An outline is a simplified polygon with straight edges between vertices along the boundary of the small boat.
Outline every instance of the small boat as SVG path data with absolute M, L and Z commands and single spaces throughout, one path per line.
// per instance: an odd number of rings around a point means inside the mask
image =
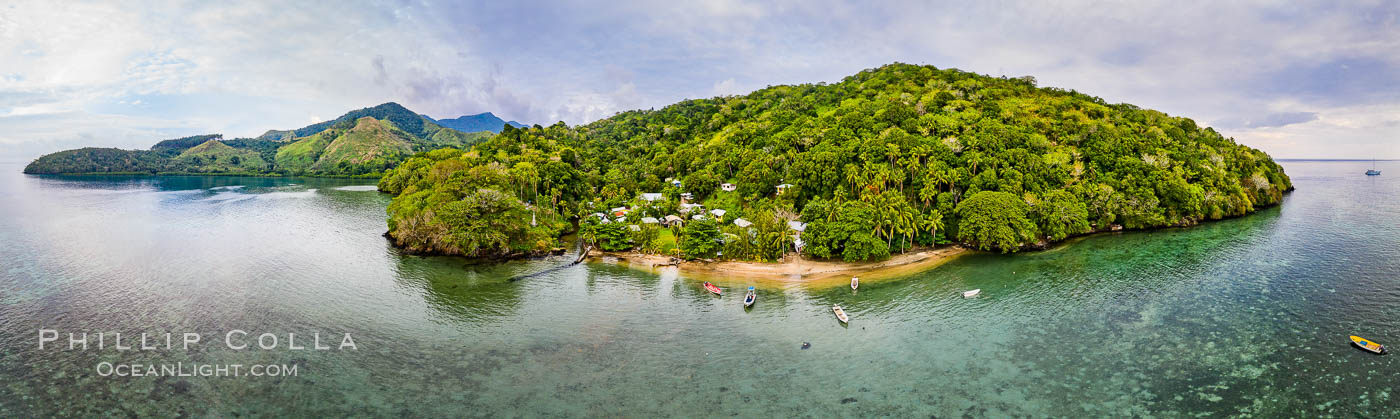
M 1383 354 L 1387 353 L 1386 348 L 1382 345 L 1354 335 L 1349 337 L 1353 344 L 1359 348 L 1378 354 Z
M 1373 168 L 1368 170 L 1365 175 L 1372 176 L 1376 176 L 1381 175 L 1381 171 L 1375 169 L 1375 159 L 1373 159 Z
M 708 291 L 717 295 L 722 295 L 723 291 L 722 289 L 716 286 L 709 282 L 704 282 L 703 287 Z
M 754 303 L 756 299 L 756 295 L 754 287 L 750 286 L 748 289 L 744 299 L 744 307 L 751 307 Z
M 851 287 L 854 291 L 858 288 L 859 284 L 859 278 L 857 277 L 852 277 L 851 282 Z
M 962 296 L 965 298 L 969 298 L 974 297 L 980 294 L 981 290 L 979 289 L 973 289 L 975 290 L 971 290 L 962 292 Z
M 833 305 L 832 309 L 838 319 L 843 323 L 848 323 L 849 318 L 840 305 Z

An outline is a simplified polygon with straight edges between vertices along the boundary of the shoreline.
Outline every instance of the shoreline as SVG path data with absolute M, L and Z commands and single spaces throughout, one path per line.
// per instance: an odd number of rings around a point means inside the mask
M 214 173 L 160 172 L 155 173 L 147 172 L 93 172 L 71 173 L 25 173 L 21 171 L 23 175 L 40 176 L 71 176 L 75 177 L 94 176 L 129 176 L 160 177 L 164 176 L 173 177 L 241 177 L 276 178 L 321 178 L 330 179 L 379 180 L 382 176 L 344 175 L 312 175 L 306 174 L 300 175 L 280 174 L 236 173 L 230 172 Z
M 933 269 L 958 257 L 978 251 L 960 244 L 939 248 L 920 248 L 916 251 L 893 255 L 889 259 L 873 262 L 847 262 L 836 260 L 806 260 L 796 253 L 790 253 L 775 262 L 729 261 L 675 261 L 669 256 L 634 252 L 607 252 L 595 250 L 581 260 L 590 262 L 612 263 L 655 273 L 672 267 L 679 275 L 713 282 L 720 285 L 759 284 L 782 288 L 798 286 L 823 288 L 849 285 L 850 276 L 860 277 L 862 282 L 887 280 Z M 1203 224 L 1247 217 L 1264 210 L 1281 206 L 1281 202 L 1256 207 L 1248 213 L 1211 220 L 1197 220 L 1186 224 L 1137 229 L 1114 228 L 1098 229 L 1058 241 L 1045 243 L 1041 246 L 1025 248 L 1021 252 L 1051 252 L 1091 237 L 1103 235 L 1193 228 Z
M 636 252 L 605 252 L 597 251 L 587 256 L 586 261 L 610 263 L 653 272 L 672 268 L 680 275 L 709 281 L 724 285 L 750 284 L 755 282 L 780 288 L 795 286 L 819 287 L 848 286 L 852 276 L 860 277 L 863 283 L 868 280 L 877 281 L 900 277 L 934 268 L 972 250 L 956 245 L 941 248 L 924 248 L 911 252 L 893 255 L 888 259 L 872 262 L 855 262 L 812 260 L 803 258 L 796 254 L 790 254 L 776 262 L 724 261 L 681 261 L 672 264 L 672 258 L 664 255 L 644 254 Z

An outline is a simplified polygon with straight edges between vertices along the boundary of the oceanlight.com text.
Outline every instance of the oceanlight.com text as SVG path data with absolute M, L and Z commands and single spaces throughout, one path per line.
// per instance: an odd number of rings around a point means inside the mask
M 163 363 L 154 364 L 101 362 L 96 365 L 97 374 L 104 377 L 144 377 L 148 376 L 161 377 L 272 377 L 299 376 L 298 365 L 272 364 L 233 364 Z

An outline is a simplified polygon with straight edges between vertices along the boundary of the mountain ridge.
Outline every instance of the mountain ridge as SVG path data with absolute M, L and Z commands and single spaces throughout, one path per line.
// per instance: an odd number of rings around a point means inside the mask
M 159 141 L 146 150 L 123 150 L 112 148 L 86 148 L 60 151 L 39 157 L 25 167 L 24 174 L 140 173 L 155 174 L 172 173 L 353 176 L 372 177 L 396 165 L 413 152 L 449 147 L 466 148 L 493 135 L 490 131 L 464 132 L 444 126 L 393 101 L 350 111 L 335 119 L 288 130 L 269 130 L 259 137 L 226 139 L 220 134 L 206 134 Z M 333 151 L 326 162 L 319 162 L 328 148 Z
M 423 116 L 443 126 L 456 129 L 465 132 L 488 131 L 499 133 L 506 124 L 518 128 L 524 128 L 528 125 L 513 120 L 509 121 L 504 120 L 495 115 L 491 112 L 484 112 L 479 114 L 469 115 L 465 115 L 449 119 L 433 119 L 425 115 Z

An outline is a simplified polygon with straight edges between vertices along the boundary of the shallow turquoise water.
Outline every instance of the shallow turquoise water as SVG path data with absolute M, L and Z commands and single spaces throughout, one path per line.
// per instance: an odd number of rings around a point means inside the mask
M 673 271 L 646 272 L 599 262 L 563 269 L 511 283 L 507 278 L 558 266 L 569 257 L 476 266 L 462 259 L 403 257 L 383 240 L 385 197 L 348 181 L 310 179 L 26 177 L 13 165 L 0 168 L 0 417 L 70 415 L 652 416 L 1222 416 L 1395 416 L 1400 403 L 1400 361 L 1348 347 L 1346 335 L 1357 334 L 1400 347 L 1400 184 L 1392 176 L 1362 177 L 1370 162 L 1282 162 L 1298 188 L 1282 205 L 1251 216 L 1191 228 L 1094 236 L 1042 252 L 1006 256 L 979 253 L 907 278 L 863 285 L 857 294 L 847 288 L 762 290 L 752 311 L 741 308 L 743 278 L 730 278 L 730 294 L 718 299 Z M 38 350 L 38 328 L 83 332 L 200 332 L 209 343 L 190 351 Z M 299 366 L 296 377 L 103 377 L 94 370 L 100 362 L 273 363 Z M 353 334 L 357 351 L 231 350 L 219 344 L 229 329 L 303 336 Z M 849 327 L 839 326 L 828 309 L 841 303 L 853 317 Z M 961 299 L 957 291 L 981 287 L 980 298 Z M 1400 174 L 1400 163 L 1382 162 L 1386 172 Z

